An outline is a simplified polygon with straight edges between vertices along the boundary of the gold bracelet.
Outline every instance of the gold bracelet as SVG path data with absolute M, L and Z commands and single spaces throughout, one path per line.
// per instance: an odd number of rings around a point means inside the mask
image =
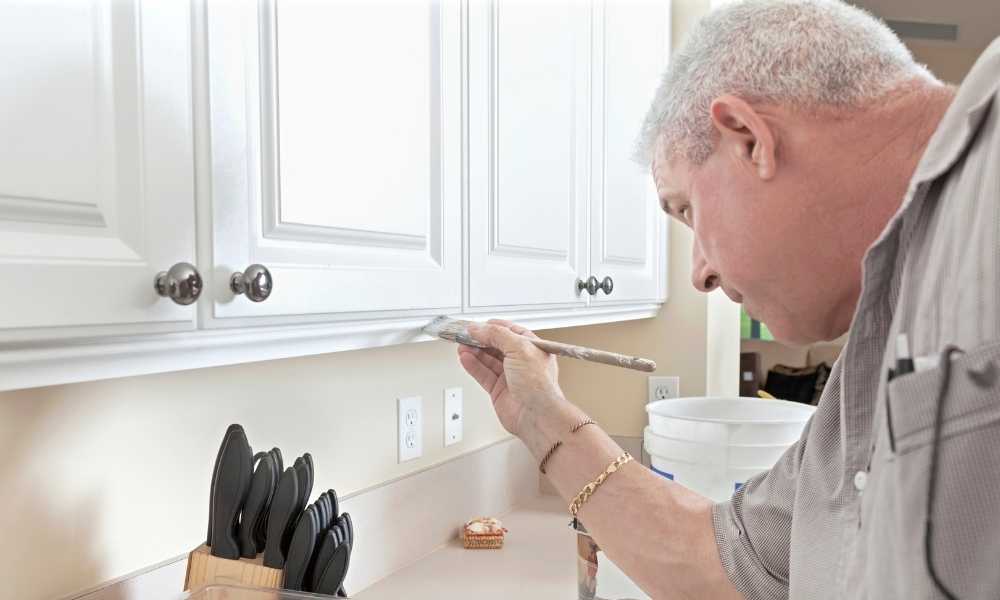
M 542 474 L 546 474 L 545 466 L 547 462 L 556 450 L 562 445 L 562 441 L 557 441 L 549 450 L 541 461 L 539 467 L 539 469 Z
M 569 509 L 571 515 L 575 518 L 584 503 L 586 503 L 596 490 L 611 474 L 616 472 L 625 464 L 633 460 L 633 458 L 627 451 L 611 463 L 594 481 L 586 485 L 570 504 Z
M 544 456 L 539 465 L 539 469 L 542 474 L 546 474 L 545 465 L 558 448 L 562 445 L 562 441 L 556 441 L 546 454 Z M 569 434 L 573 434 L 582 428 L 587 425 L 596 425 L 596 422 L 588 418 L 572 428 Z

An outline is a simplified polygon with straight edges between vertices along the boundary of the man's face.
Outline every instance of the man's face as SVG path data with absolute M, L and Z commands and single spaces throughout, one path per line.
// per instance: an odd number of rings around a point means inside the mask
M 822 189 L 822 185 L 796 173 L 794 166 L 786 166 L 779 176 L 765 180 L 739 152 L 728 151 L 721 143 L 703 165 L 695 166 L 680 158 L 667 160 L 659 150 L 653 164 L 653 173 L 663 210 L 693 230 L 692 278 L 695 288 L 707 292 L 720 286 L 733 301 L 741 302 L 751 316 L 766 323 L 777 339 L 791 343 L 804 344 L 837 336 L 836 314 L 846 295 L 858 282 L 836 281 L 843 272 L 842 258 L 838 259 L 836 231 L 824 225 L 824 217 L 810 210 L 830 191 Z

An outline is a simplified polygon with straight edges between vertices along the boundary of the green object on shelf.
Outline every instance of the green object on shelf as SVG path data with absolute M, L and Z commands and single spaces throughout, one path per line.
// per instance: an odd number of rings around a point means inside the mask
M 741 308 L 741 339 L 758 339 L 768 341 L 773 341 L 774 337 L 768 329 L 766 325 L 761 322 L 751 318 L 745 310 Z

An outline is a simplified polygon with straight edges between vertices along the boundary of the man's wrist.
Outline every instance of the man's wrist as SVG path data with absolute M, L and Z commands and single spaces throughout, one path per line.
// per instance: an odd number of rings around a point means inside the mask
M 586 418 L 585 413 L 560 395 L 544 403 L 538 403 L 526 412 L 526 418 L 519 433 L 520 438 L 539 461 L 551 448 L 555 443 L 562 440 L 571 428 Z

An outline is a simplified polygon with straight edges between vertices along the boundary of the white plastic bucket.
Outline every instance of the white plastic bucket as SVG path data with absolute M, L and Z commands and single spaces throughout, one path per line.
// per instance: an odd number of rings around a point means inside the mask
M 681 398 L 650 403 L 647 407 L 650 424 L 644 431 L 644 442 L 654 471 L 716 501 L 726 500 L 749 478 L 772 467 L 786 450 L 798 440 L 806 423 L 816 409 L 811 406 L 786 401 L 749 398 Z

